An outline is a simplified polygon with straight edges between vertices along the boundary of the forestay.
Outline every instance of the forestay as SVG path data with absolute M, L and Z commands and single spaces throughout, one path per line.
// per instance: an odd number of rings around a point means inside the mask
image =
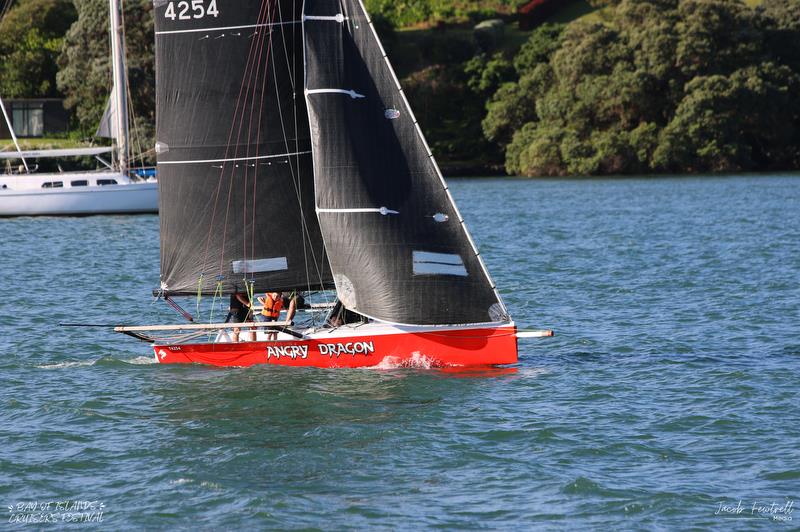
M 227 292 L 248 282 L 257 290 L 313 289 L 333 284 L 314 210 L 311 147 L 303 90 L 301 2 L 297 0 L 263 1 L 231 0 L 155 1 L 157 116 L 156 130 L 161 228 L 161 288 L 168 294 Z
M 339 297 L 347 308 L 371 317 L 394 323 L 422 325 L 497 322 L 509 318 L 474 247 L 362 4 L 357 0 L 306 0 L 304 10 L 306 93 L 313 148 L 317 210 Z

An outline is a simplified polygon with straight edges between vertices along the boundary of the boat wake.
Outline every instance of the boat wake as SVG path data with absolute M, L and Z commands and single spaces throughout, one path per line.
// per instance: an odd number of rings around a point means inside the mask
M 72 367 L 89 366 L 94 365 L 99 359 L 95 360 L 85 361 L 70 361 L 50 364 L 38 365 L 37 364 L 36 368 L 41 369 L 59 369 Z
M 138 356 L 131 359 L 113 359 L 127 364 L 136 365 L 148 365 L 157 363 L 153 356 Z
M 36 368 L 49 370 L 76 367 L 82 367 L 108 364 L 143 365 L 157 364 L 153 357 L 143 356 L 138 356 L 126 359 L 122 358 L 116 358 L 108 356 L 93 360 L 69 361 L 37 365 Z

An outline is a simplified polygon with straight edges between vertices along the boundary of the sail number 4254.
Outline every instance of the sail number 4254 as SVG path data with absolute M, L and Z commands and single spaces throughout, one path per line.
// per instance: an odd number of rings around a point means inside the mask
M 182 0 L 177 2 L 171 1 L 168 4 L 164 16 L 169 19 L 174 20 L 181 20 L 200 19 L 207 16 L 218 17 L 219 13 L 217 7 L 216 0 L 211 0 L 207 7 L 203 0 L 194 0 L 188 1 Z

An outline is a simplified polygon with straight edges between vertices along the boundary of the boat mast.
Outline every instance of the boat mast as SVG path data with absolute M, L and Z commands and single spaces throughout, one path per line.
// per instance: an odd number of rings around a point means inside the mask
M 17 140 L 12 124 L 6 111 L 5 107 L 3 103 L 2 98 L 0 98 L 0 108 L 4 117 L 11 136 L 18 153 L 19 153 L 26 171 L 26 172 L 31 173 L 28 167 Z
M 122 17 L 120 0 L 109 0 L 110 6 L 110 27 L 113 74 L 113 84 L 114 90 L 112 95 L 116 105 L 116 135 L 118 158 L 118 165 L 120 173 L 127 174 L 128 166 L 128 119 L 126 95 L 126 73 L 123 30 L 121 22 Z

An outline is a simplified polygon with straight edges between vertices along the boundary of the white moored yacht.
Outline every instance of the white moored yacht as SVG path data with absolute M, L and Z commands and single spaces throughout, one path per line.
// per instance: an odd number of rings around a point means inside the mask
M 121 27 L 121 13 L 117 3 L 112 0 L 110 11 L 112 34 L 112 56 L 114 88 L 97 135 L 116 139 L 115 147 L 103 147 L 26 151 L 20 149 L 11 121 L 1 99 L 0 110 L 8 126 L 16 150 L 0 152 L 0 160 L 13 160 L 18 169 L 0 175 L 0 216 L 113 214 L 111 213 L 154 213 L 158 211 L 158 190 L 156 178 L 129 170 L 128 110 L 125 95 L 126 80 Z M 28 164 L 29 159 L 81 157 L 94 156 L 108 168 L 102 170 L 37 173 L 36 167 Z M 99 155 L 113 152 L 116 156 L 112 163 L 105 162 Z
M 140 213 L 157 212 L 157 182 L 153 177 L 131 179 L 128 173 L 110 170 L 46 173 L 21 173 L 0 175 L 0 216 L 63 215 L 79 215 L 117 213 Z M 72 150 L 50 150 L 55 153 L 42 152 L 0 153 L 0 159 L 7 158 L 11 155 L 27 157 L 70 157 L 92 155 L 110 151 L 110 148 L 84 148 Z

